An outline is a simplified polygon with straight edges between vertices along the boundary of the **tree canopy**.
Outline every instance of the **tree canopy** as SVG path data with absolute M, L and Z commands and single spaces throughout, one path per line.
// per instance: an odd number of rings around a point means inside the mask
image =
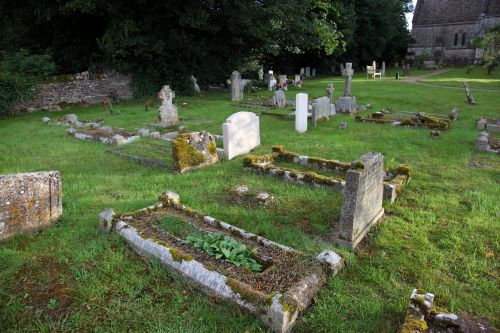
M 404 15 L 411 7 L 411 0 L 202 0 L 195 1 L 153 0 L 139 0 L 132 2 L 125 0 L 26 0 L 22 1 L 0 0 L 0 48 L 11 53 L 25 49 L 34 54 L 46 54 L 53 58 L 61 74 L 89 69 L 100 70 L 105 67 L 133 73 L 149 82 L 169 82 L 182 88 L 190 75 L 195 75 L 201 83 L 220 82 L 235 69 L 248 68 L 253 64 L 285 71 L 309 64 L 318 67 L 340 60 L 363 64 L 375 59 L 389 61 L 403 54 L 408 36 Z

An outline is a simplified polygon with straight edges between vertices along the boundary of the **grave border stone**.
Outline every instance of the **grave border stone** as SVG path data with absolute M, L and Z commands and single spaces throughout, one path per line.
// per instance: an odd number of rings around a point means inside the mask
M 234 303 L 259 316 L 264 323 L 273 331 L 279 333 L 289 332 L 300 314 L 309 306 L 315 294 L 325 283 L 329 275 L 336 275 L 343 265 L 343 260 L 337 253 L 327 250 L 322 251 L 316 258 L 316 262 L 303 278 L 297 283 L 288 287 L 284 292 L 266 294 L 236 279 L 227 276 L 208 267 L 175 247 L 160 241 L 156 241 L 141 233 L 127 221 L 129 216 L 144 214 L 166 207 L 174 209 L 180 213 L 198 219 L 202 222 L 214 227 L 228 231 L 235 237 L 247 239 L 253 239 L 264 247 L 275 247 L 287 252 L 297 252 L 292 249 L 241 229 L 207 215 L 195 211 L 181 204 L 178 194 L 168 191 L 163 194 L 158 203 L 129 214 L 117 214 L 112 208 L 102 212 L 99 216 L 99 223 L 101 228 L 108 232 L 114 232 L 121 236 L 140 255 L 158 259 L 165 268 L 179 274 L 189 283 L 198 287 L 203 292 Z

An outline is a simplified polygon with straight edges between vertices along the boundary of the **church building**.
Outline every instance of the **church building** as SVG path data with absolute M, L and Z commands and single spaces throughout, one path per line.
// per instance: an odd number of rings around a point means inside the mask
M 484 34 L 496 26 L 500 24 L 500 0 L 418 0 L 413 19 L 411 37 L 407 53 L 407 59 L 410 63 L 420 60 L 432 60 L 441 65 L 462 65 L 480 63 L 482 56 L 482 50 L 476 48 L 473 44 L 473 39 Z

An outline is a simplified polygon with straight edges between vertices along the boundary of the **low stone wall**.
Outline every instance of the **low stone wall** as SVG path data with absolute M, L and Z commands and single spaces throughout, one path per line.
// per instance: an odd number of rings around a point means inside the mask
M 46 172 L 40 172 L 0 175 L 0 241 L 14 235 L 27 232 L 47 226 L 62 215 L 61 184 L 61 178 L 59 172 L 55 171 L 50 171 Z
M 16 108 L 20 111 L 34 112 L 37 111 L 58 111 L 71 106 L 86 104 L 97 104 L 101 103 L 106 99 L 110 99 L 114 101 L 122 101 L 132 99 L 133 95 L 130 85 L 130 77 L 125 75 L 119 74 L 102 75 L 98 78 L 94 79 L 90 79 L 88 75 L 76 75 L 72 81 L 64 82 L 42 84 L 39 88 L 35 97 L 20 104 Z

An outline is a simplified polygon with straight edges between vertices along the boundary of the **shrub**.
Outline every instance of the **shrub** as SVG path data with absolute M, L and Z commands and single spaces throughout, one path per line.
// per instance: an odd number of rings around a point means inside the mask
M 133 92 L 134 98 L 142 98 L 148 96 L 156 96 L 160 90 L 163 84 L 161 79 L 153 75 L 148 74 L 144 73 L 136 73 L 132 75 L 131 86 Z
M 14 107 L 17 103 L 29 97 L 33 94 L 35 86 L 35 81 L 19 75 L 13 75 L 8 73 L 4 73 L 0 72 L 0 117 L 5 117 L 14 115 L 16 111 Z
M 56 66 L 50 56 L 45 54 L 35 55 L 31 55 L 26 49 L 22 49 L 18 52 L 13 54 L 4 54 L 4 60 L 0 65 L 0 70 L 7 73 L 33 77 L 43 78 L 52 75 L 56 72 Z

